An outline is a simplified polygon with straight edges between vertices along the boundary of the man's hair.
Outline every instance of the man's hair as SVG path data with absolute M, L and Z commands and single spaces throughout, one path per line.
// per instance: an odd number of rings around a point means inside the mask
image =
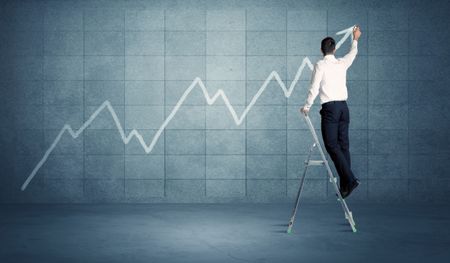
M 324 55 L 333 54 L 333 52 L 335 49 L 335 40 L 331 37 L 325 37 L 321 42 L 321 51 L 322 51 Z

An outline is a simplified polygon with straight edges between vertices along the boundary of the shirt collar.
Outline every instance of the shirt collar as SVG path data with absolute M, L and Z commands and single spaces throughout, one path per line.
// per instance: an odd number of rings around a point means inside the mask
M 327 54 L 329 55 L 325 55 L 324 58 L 325 59 L 335 59 L 335 58 L 334 54 Z

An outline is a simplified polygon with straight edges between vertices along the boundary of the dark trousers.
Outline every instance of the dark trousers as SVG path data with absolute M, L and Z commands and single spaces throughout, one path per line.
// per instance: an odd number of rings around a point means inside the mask
M 350 119 L 348 107 L 346 101 L 329 101 L 331 102 L 323 103 L 320 111 L 321 119 L 321 131 L 325 147 L 333 162 L 340 178 L 340 182 L 341 186 L 350 184 L 356 179 L 351 169 L 351 163 L 349 147 L 349 141 L 348 132 Z

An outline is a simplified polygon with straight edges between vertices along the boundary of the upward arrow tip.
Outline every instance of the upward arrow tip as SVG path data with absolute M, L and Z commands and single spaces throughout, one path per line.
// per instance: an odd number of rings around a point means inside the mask
M 340 31 L 335 34 L 338 35 L 349 33 L 352 33 L 353 32 L 353 28 L 357 25 L 354 25 L 350 27 Z

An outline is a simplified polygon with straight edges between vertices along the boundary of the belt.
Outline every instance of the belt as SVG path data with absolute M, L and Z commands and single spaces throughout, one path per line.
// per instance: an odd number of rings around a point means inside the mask
M 340 101 L 330 101 L 322 104 L 322 106 L 325 105 L 331 104 L 342 103 L 346 103 L 346 100 L 342 100 Z

